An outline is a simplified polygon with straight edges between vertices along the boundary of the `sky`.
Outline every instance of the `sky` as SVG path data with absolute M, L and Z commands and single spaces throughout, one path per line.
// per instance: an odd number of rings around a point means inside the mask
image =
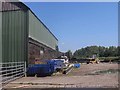
M 69 50 L 75 51 L 75 50 L 86 47 L 87 46 L 95 45 L 100 46 L 107 46 L 105 47 L 112 46 L 117 46 L 118 44 L 118 8 L 117 3 L 113 2 L 109 3 L 111 2 L 25 2 L 25 3 L 40 19 L 50 30 L 58 39 L 59 40 L 58 44 L 59 48 L 60 51 L 65 52 Z

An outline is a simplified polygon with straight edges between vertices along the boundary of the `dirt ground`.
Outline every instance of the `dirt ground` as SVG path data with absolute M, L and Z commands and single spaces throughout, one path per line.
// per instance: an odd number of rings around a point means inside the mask
M 118 73 L 104 73 L 96 75 L 97 74 L 92 74 L 95 73 L 97 71 L 112 69 L 118 69 L 118 64 L 102 63 L 98 63 L 100 64 L 81 64 L 81 67 L 80 68 L 72 69 L 70 73 L 66 75 L 61 74 L 57 75 L 50 76 L 46 77 L 24 77 L 11 82 L 4 87 L 5 88 L 9 90 L 11 88 L 100 88 L 98 87 L 103 88 L 117 88 L 118 86 Z
M 114 69 L 118 69 L 118 64 L 102 63 L 98 63 L 100 64 L 82 64 L 80 68 L 79 69 L 75 69 L 70 72 L 69 74 L 71 75 L 80 76 L 78 75 L 82 76 L 80 75 L 85 75 L 93 72 L 103 70 Z

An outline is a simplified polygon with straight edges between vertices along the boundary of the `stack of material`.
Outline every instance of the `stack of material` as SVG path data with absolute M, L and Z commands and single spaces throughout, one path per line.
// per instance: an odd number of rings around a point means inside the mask
M 69 64 L 67 68 L 63 71 L 63 74 L 67 74 L 72 70 L 73 66 L 73 64 Z

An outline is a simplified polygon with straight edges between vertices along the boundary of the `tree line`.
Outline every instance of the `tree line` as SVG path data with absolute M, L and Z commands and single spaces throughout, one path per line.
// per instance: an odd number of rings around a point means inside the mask
M 74 58 L 79 59 L 92 57 L 92 55 L 96 55 L 98 57 L 116 57 L 120 56 L 120 47 L 112 46 L 107 47 L 101 46 L 87 46 L 87 47 L 76 50 L 73 54 L 71 50 L 69 50 L 64 54 L 67 55 L 69 59 Z

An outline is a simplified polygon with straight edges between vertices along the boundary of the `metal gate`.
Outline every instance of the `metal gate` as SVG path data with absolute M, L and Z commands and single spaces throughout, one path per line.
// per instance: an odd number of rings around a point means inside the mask
M 25 70 L 26 65 L 25 62 L 8 62 L 6 63 L 0 63 L 0 67 L 1 65 L 0 70 L 1 84 L 2 85 L 3 85 L 11 81 L 24 76 L 25 74 L 26 68 Z

